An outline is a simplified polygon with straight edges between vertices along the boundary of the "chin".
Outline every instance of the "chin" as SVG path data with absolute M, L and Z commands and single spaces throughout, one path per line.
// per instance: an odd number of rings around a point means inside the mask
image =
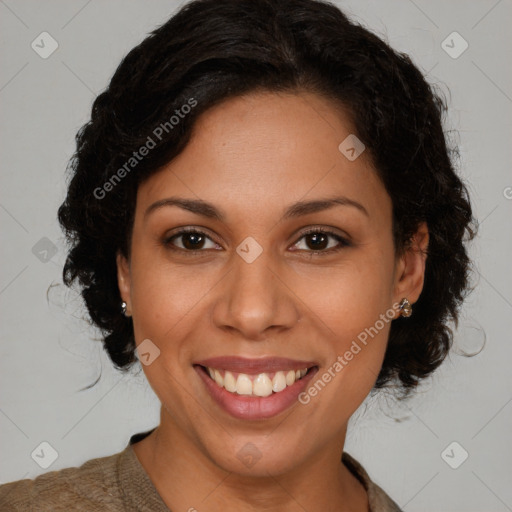
M 301 453 L 296 449 L 300 442 L 294 442 L 287 446 L 283 445 L 278 439 L 270 440 L 272 433 L 267 436 L 244 436 L 243 440 L 233 441 L 227 450 L 226 445 L 216 446 L 214 450 L 209 450 L 209 455 L 213 462 L 225 471 L 241 475 L 255 477 L 262 477 L 277 476 L 289 472 L 301 464 Z

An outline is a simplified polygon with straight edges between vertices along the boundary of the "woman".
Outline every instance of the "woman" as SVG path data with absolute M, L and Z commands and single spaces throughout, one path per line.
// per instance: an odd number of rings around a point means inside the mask
M 117 369 L 128 370 L 139 358 L 149 382 L 161 402 L 161 422 L 154 430 L 134 435 L 124 452 L 0 487 L 1 510 L 146 510 L 157 511 L 276 510 L 399 511 L 399 506 L 373 482 L 360 464 L 343 451 L 349 418 L 372 390 L 392 387 L 399 396 L 406 396 L 445 359 L 452 341 L 447 322 L 456 320 L 468 283 L 466 240 L 473 236 L 471 210 L 465 187 L 454 171 L 442 129 L 443 104 L 411 61 L 329 4 L 312 0 L 198 0 L 189 3 L 126 56 L 106 89 L 94 102 L 91 120 L 79 132 L 67 197 L 58 214 L 71 246 L 63 274 L 67 285 L 78 282 L 92 320 L 104 331 L 104 346 Z

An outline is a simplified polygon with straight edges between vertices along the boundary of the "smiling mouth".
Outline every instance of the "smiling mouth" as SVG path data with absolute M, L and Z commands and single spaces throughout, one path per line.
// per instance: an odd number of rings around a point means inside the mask
M 280 370 L 272 372 L 262 372 L 255 374 L 249 374 L 230 371 L 208 367 L 209 366 L 198 365 L 218 386 L 235 395 L 240 395 L 258 397 L 267 397 L 273 394 L 277 394 L 304 378 L 315 366 L 298 370 Z

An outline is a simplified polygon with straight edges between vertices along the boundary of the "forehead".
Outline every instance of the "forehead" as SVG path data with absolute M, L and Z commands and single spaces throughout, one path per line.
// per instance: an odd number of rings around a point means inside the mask
M 231 99 L 206 111 L 196 122 L 190 141 L 181 154 L 140 186 L 137 203 L 142 206 L 169 196 L 195 197 L 224 206 L 224 210 L 231 208 L 238 213 L 258 205 L 272 209 L 273 205 L 282 210 L 281 206 L 295 201 L 342 194 L 361 202 L 370 209 L 390 209 L 389 197 L 365 153 L 351 162 L 339 149 L 340 144 L 355 132 L 351 120 L 341 108 L 328 100 L 313 94 L 255 93 Z

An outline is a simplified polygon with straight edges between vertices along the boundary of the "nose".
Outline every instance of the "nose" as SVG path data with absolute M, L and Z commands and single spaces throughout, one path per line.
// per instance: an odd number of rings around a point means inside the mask
M 279 275 L 277 265 L 272 264 L 270 252 L 264 250 L 257 259 L 249 263 L 234 253 L 230 270 L 220 284 L 213 314 L 213 321 L 216 326 L 224 330 L 236 332 L 239 336 L 252 341 L 263 341 L 272 329 L 277 331 L 290 329 L 297 323 L 300 317 L 300 312 L 298 308 L 297 299 L 283 278 Z

